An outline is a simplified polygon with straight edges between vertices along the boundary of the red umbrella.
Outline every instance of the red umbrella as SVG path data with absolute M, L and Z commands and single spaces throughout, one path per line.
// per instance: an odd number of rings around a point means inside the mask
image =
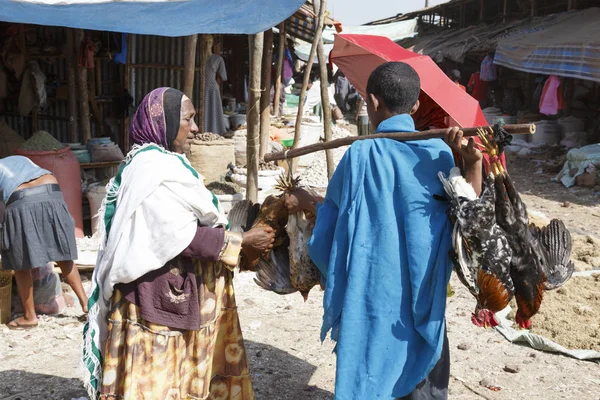
M 418 54 L 403 48 L 388 38 L 380 36 L 368 35 L 339 34 L 335 36 L 334 47 L 330 54 L 330 61 L 337 65 L 362 96 L 366 99 L 366 87 L 369 76 L 374 69 L 385 62 L 396 61 L 407 63 L 413 67 L 420 77 L 422 92 L 433 100 L 449 117 L 448 125 L 464 127 L 488 126 L 488 124 L 477 101 L 454 83 L 447 76 L 433 61 L 430 57 Z M 506 164 L 502 156 L 502 163 Z

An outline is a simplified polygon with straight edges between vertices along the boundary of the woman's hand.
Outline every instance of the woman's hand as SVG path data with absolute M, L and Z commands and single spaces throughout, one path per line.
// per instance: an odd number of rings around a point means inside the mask
M 481 162 L 483 158 L 482 152 L 475 147 L 475 142 L 473 138 L 465 139 L 463 133 L 457 126 L 446 130 L 445 139 L 446 143 L 461 156 L 466 166 L 477 164 Z
M 266 226 L 267 227 L 256 227 L 251 229 L 243 234 L 242 241 L 242 248 L 249 248 L 258 252 L 264 253 L 272 249 L 275 239 L 275 234 L 274 230 L 270 227 Z

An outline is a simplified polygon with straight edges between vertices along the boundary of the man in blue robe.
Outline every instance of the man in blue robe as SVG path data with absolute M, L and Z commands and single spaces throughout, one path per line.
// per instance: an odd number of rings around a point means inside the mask
M 346 153 L 332 177 L 324 200 L 314 198 L 302 189 L 285 198 L 290 212 L 301 210 L 317 212 L 316 223 L 309 246 L 310 256 L 321 271 L 325 285 L 324 316 L 321 339 L 329 332 L 336 345 L 337 360 L 335 394 L 335 400 L 405 399 L 416 400 L 447 399 L 449 376 L 449 353 L 445 327 L 445 315 L 447 288 L 452 268 L 450 257 L 452 226 L 446 214 L 447 203 L 443 201 L 444 191 L 437 174 L 441 171 L 447 174 L 454 165 L 451 149 L 440 139 L 402 142 L 388 139 L 374 139 L 355 142 Z M 415 132 L 412 115 L 417 109 L 420 86 L 419 76 L 410 65 L 395 62 L 381 65 L 370 76 L 367 87 L 367 107 L 370 120 L 377 132 Z M 481 153 L 474 148 L 472 140 L 467 143 L 458 129 L 448 129 L 446 141 L 463 157 L 466 177 L 479 192 L 481 188 Z

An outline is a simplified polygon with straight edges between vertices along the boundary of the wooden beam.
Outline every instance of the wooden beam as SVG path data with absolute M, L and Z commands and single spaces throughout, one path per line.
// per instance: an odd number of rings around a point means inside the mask
M 79 99 L 79 115 L 80 119 L 79 122 L 81 135 L 80 138 L 81 143 L 86 144 L 91 137 L 91 129 L 89 115 L 89 106 L 88 85 L 87 78 L 88 72 L 86 66 L 80 66 L 78 62 L 77 71 L 77 82 Z M 85 32 L 81 29 L 75 29 L 75 47 L 77 54 L 85 40 Z
M 317 26 L 314 32 L 314 36 L 313 41 L 305 69 L 303 81 L 299 98 L 299 102 L 295 125 L 294 142 L 292 148 L 293 150 L 299 146 L 302 120 L 304 108 L 304 104 L 309 81 L 310 76 L 317 50 L 317 45 L 321 38 L 323 29 L 325 9 L 321 8 L 318 17 Z M 290 160 L 290 169 L 293 174 L 297 164 L 297 160 Z
M 505 23 L 507 21 L 508 13 L 508 6 L 509 0 L 504 0 L 503 11 L 503 22 Z
M 184 44 L 184 63 L 183 86 L 183 92 L 188 98 L 193 99 L 194 80 L 196 69 L 196 55 L 198 35 L 194 34 L 195 35 L 186 36 Z
M 536 15 L 536 0 L 531 0 L 531 5 L 530 16 L 533 17 Z
M 320 71 L 321 91 L 321 98 L 323 114 L 323 119 L 325 142 L 328 142 L 332 140 L 332 114 L 331 105 L 329 101 L 328 86 L 327 58 L 324 49 L 322 35 L 317 42 L 317 53 Z M 330 180 L 335 170 L 335 165 L 332 150 L 326 150 L 327 175 Z M 326 10 L 327 4 L 327 0 L 313 0 L 314 13 L 320 17 L 318 18 L 324 18 L 324 13 L 319 12 L 322 10 Z
M 576 9 L 576 1 L 574 0 L 568 0 L 568 5 L 567 7 L 568 11 L 573 10 L 575 7 Z
M 282 86 L 282 74 L 286 43 L 285 26 L 285 21 L 279 25 L 279 39 L 278 54 L 276 70 L 275 81 L 274 95 L 273 106 L 274 115 L 281 118 L 280 107 L 280 101 Z
M 133 42 L 133 34 L 127 34 L 127 47 L 126 64 L 124 70 L 123 83 L 123 87 L 133 96 L 135 96 L 135 93 L 131 93 L 130 83 L 132 52 L 135 50 L 132 46 Z M 122 138 L 123 142 L 122 145 L 122 149 L 126 155 L 129 150 L 130 145 L 129 142 L 129 122 L 132 117 L 133 116 L 129 116 L 123 119 L 122 134 Z M 122 91 L 121 94 L 125 94 Z
M 480 0 L 480 5 L 479 3 L 480 9 L 479 16 L 480 22 L 483 22 L 484 20 L 485 15 L 484 10 L 484 0 Z
M 247 116 L 247 178 L 246 199 L 250 200 L 256 203 L 258 200 L 258 183 L 259 153 L 259 106 L 261 94 L 260 84 L 261 76 L 261 70 L 264 35 L 262 32 L 257 34 L 253 37 L 252 44 L 250 48 L 251 52 L 250 74 L 249 85 L 249 98 Z
M 269 149 L 270 127 L 270 119 L 271 115 L 270 108 L 270 97 L 271 81 L 273 50 L 273 33 L 272 28 L 264 32 L 262 63 L 261 95 L 260 102 L 260 140 L 259 159 L 262 159 Z
M 463 28 L 466 26 L 466 11 L 465 13 L 466 8 L 464 3 L 461 3 L 460 6 L 460 27 Z
M 73 30 L 65 27 L 64 32 L 66 36 L 66 45 L 65 50 L 68 91 L 68 109 L 69 131 L 69 141 L 72 143 L 78 142 L 79 136 L 78 126 L 77 103 L 76 64 Z
M 204 34 L 201 38 L 201 42 L 200 67 L 200 71 L 199 75 L 200 79 L 199 86 L 198 113 L 198 125 L 200 134 L 205 132 L 205 102 L 206 80 L 206 65 L 209 60 L 205 58 L 207 53 L 206 48 L 207 44 L 207 38 Z

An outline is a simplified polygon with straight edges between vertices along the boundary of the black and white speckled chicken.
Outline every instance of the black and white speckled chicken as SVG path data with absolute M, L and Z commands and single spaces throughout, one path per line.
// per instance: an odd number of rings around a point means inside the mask
M 454 225 L 453 236 L 453 256 L 456 273 L 460 280 L 477 300 L 477 304 L 471 319 L 475 325 L 485 327 L 498 325 L 494 314 L 507 306 L 512 298 L 514 290 L 510 274 L 510 262 L 512 255 L 512 250 L 504 233 L 496 224 L 494 178 L 491 174 L 486 180 L 481 197 L 477 198 L 474 188 L 462 177 L 459 168 L 452 168 L 448 179 L 440 172 L 439 177 L 450 200 L 449 216 Z
M 542 303 L 544 291 L 559 287 L 571 277 L 573 270 L 573 264 L 569 261 L 572 243 L 570 234 L 562 222 L 558 220 L 554 220 L 546 227 L 540 229 L 530 225 L 526 207 L 507 172 L 497 161 L 493 167 L 496 174 L 495 184 L 496 198 L 496 219 L 498 224 L 503 230 L 512 249 L 512 257 L 510 261 L 510 275 L 514 285 L 515 298 L 518 306 L 515 320 L 520 327 L 527 329 L 531 327 L 531 319 L 538 311 Z M 497 159 L 499 152 L 498 146 L 492 138 L 491 133 L 481 130 L 480 139 L 493 159 Z

